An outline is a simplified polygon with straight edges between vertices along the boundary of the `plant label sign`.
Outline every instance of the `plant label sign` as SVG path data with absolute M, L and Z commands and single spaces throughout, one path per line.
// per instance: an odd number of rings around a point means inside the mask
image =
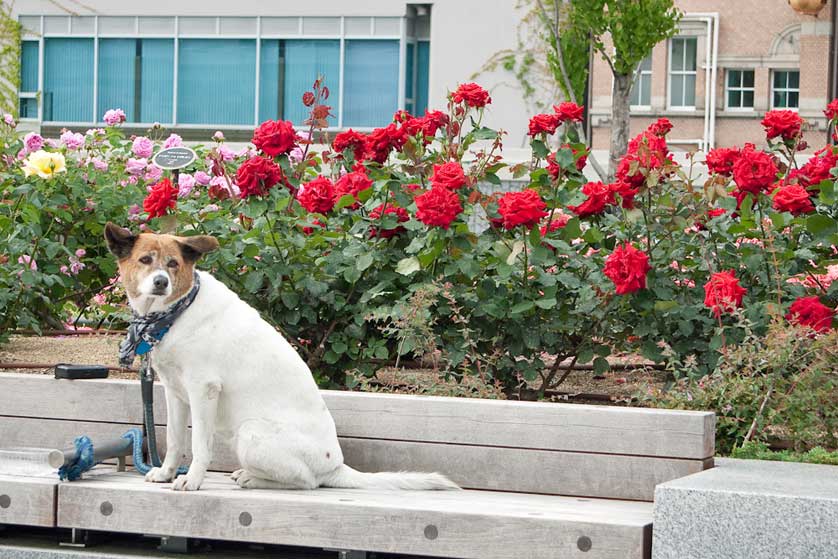
M 152 163 L 163 169 L 170 170 L 175 170 L 183 168 L 191 164 L 197 157 L 196 153 L 191 148 L 180 146 L 161 150 L 152 158 Z

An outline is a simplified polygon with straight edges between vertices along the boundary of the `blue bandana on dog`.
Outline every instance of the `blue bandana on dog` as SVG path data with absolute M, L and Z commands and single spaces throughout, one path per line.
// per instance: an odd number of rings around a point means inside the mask
M 200 287 L 199 275 L 195 272 L 193 282 L 193 286 L 189 293 L 165 311 L 154 312 L 141 316 L 135 313 L 130 323 L 126 338 L 120 345 L 119 352 L 119 361 L 121 366 L 128 367 L 132 364 L 136 355 L 142 355 L 151 351 L 156 344 L 160 342 L 163 337 L 175 321 L 192 303 L 196 297 Z

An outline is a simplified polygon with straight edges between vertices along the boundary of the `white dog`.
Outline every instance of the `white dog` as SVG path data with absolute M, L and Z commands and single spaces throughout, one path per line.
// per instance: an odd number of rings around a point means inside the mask
M 180 237 L 150 234 L 136 235 L 109 222 L 104 233 L 110 250 L 118 259 L 121 276 L 131 306 L 139 318 L 160 316 L 174 309 L 180 312 L 160 341 L 152 340 L 151 362 L 165 388 L 168 413 L 167 452 L 161 467 L 152 469 L 145 477 L 149 482 L 172 482 L 175 490 L 199 490 L 211 461 L 214 435 L 230 440 L 242 467 L 231 476 L 241 488 L 313 489 L 319 487 L 403 489 L 454 489 L 458 487 L 442 475 L 431 473 L 361 473 L 344 464 L 333 420 L 307 366 L 288 342 L 233 292 L 206 272 L 194 273 L 194 265 L 200 256 L 219 247 L 216 239 L 206 236 Z M 187 474 L 173 478 L 185 453 L 190 408 L 192 429 L 192 461 Z M 193 290 L 194 277 L 200 281 L 197 291 Z

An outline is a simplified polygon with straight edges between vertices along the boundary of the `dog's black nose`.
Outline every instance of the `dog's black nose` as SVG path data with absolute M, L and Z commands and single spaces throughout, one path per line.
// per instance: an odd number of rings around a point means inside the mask
M 158 275 L 154 278 L 153 283 L 155 290 L 162 290 L 166 288 L 169 284 L 169 280 L 167 276 Z

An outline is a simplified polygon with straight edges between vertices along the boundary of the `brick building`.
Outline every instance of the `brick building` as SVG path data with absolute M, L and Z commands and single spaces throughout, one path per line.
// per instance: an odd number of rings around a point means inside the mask
M 748 141 L 758 143 L 765 137 L 760 122 L 766 111 L 776 108 L 795 109 L 811 124 L 810 142 L 816 149 L 826 137 L 826 122 L 822 112 L 828 100 L 831 17 L 828 5 L 815 18 L 794 12 L 786 0 L 733 1 L 727 0 L 676 0 L 676 4 L 685 14 L 676 37 L 658 44 L 641 66 L 632 94 L 631 124 L 633 136 L 658 117 L 666 116 L 675 124 L 670 143 L 676 148 L 687 150 L 705 147 L 740 145 Z M 594 149 L 609 149 L 612 76 L 605 62 L 597 57 L 592 71 L 591 110 Z

